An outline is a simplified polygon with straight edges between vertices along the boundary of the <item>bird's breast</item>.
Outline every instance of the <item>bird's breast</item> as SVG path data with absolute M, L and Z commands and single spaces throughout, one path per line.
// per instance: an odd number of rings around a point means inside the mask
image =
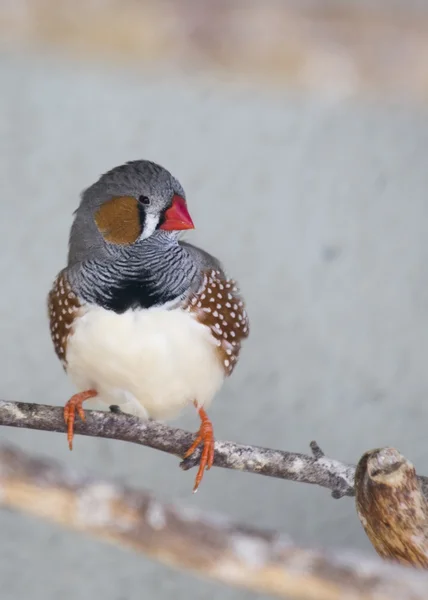
M 73 331 L 68 340 L 66 354 L 67 371 L 78 389 L 96 388 L 102 401 L 109 404 L 138 403 L 144 413 L 154 418 L 168 418 L 178 413 L 183 406 L 196 400 L 201 405 L 208 405 L 224 380 L 225 372 L 217 351 L 218 346 L 208 327 L 198 321 L 193 314 L 180 308 L 169 310 L 157 308 L 129 310 L 121 314 L 93 305 L 87 305 L 73 322 Z

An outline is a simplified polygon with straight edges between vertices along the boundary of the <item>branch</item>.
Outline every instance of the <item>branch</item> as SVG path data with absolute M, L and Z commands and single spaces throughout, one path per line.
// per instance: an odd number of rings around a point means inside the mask
M 187 570 L 221 582 L 280 597 L 294 597 L 303 600 L 338 600 L 346 597 L 355 600 L 425 600 L 428 587 L 428 575 L 419 571 L 385 563 L 378 559 L 368 560 L 356 554 L 312 550 L 295 546 L 289 539 L 276 533 L 236 524 L 223 517 L 200 513 L 195 510 L 164 505 L 148 493 L 128 489 L 115 482 L 94 479 L 87 475 L 80 475 L 50 460 L 37 459 L 9 447 L 1 447 L 0 452 L 0 506 L 7 507 L 55 522 L 74 530 L 89 533 L 97 538 L 131 548 L 170 566 Z
M 318 485 L 330 489 L 337 498 L 353 494 L 353 484 L 355 468 L 325 457 L 316 445 L 317 456 L 313 458 L 305 455 L 260 447 L 244 445 L 223 441 L 216 441 L 214 466 L 260 474 L 267 476 Z M 165 452 L 182 458 L 194 439 L 194 435 L 181 429 L 174 428 L 155 421 L 144 421 L 136 417 L 121 413 L 117 414 L 109 412 L 85 410 L 86 420 L 82 423 L 78 418 L 75 423 L 75 434 L 113 439 L 135 443 Z M 62 408 L 38 404 L 0 401 L 0 425 L 56 432 L 66 432 Z M 180 464 L 185 471 L 199 463 L 200 451 Z
M 422 493 L 413 465 L 393 448 L 385 448 L 370 451 L 363 455 L 357 467 L 355 480 L 357 512 L 369 539 L 380 556 L 398 561 L 403 564 L 428 568 L 428 507 L 427 500 Z
M 248 472 L 293 481 L 317 485 L 331 490 L 334 499 L 354 495 L 355 467 L 326 457 L 315 441 L 311 443 L 313 457 L 302 454 L 224 441 L 215 441 L 215 450 L 214 465 L 218 467 Z M 154 421 L 144 421 L 136 417 L 121 413 L 85 410 L 86 420 L 82 423 L 78 418 L 75 423 L 75 433 L 86 436 L 106 438 L 135 443 L 168 453 L 181 458 L 190 446 L 195 436 L 189 432 Z M 6 401 L 0 400 L 0 426 L 7 426 L 54 432 L 66 432 L 62 408 L 39 404 Z M 189 459 L 182 461 L 181 466 L 185 471 L 199 463 L 200 449 Z M 419 476 L 418 480 L 425 495 L 428 499 L 428 477 Z
M 1 9 L 0 34 L 9 45 L 31 47 L 50 44 L 60 50 L 80 56 L 101 58 L 110 64 L 112 58 L 130 61 L 139 66 L 156 61 L 174 67 L 183 66 L 229 74 L 226 80 L 233 82 L 240 77 L 261 85 L 268 83 L 319 92 L 338 98 L 379 94 L 386 98 L 404 98 L 418 101 L 425 105 L 428 92 L 428 65 L 424 58 L 428 52 L 428 14 L 424 11 L 409 8 L 403 0 L 402 7 L 361 5 L 337 0 L 290 0 L 286 1 L 270 0 L 259 1 L 253 0 L 129 0 L 74 0 L 72 12 L 69 8 L 69 0 L 33 0 L 24 4 L 9 2 Z

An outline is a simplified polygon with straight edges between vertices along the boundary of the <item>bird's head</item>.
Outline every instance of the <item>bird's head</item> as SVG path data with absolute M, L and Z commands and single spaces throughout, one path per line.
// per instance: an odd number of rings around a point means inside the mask
M 98 250 L 105 245 L 128 246 L 149 238 L 159 231 L 168 232 L 168 236 L 177 237 L 181 231 L 195 228 L 187 208 L 184 190 L 181 185 L 166 169 L 150 161 L 139 160 L 126 163 L 111 170 L 101 176 L 97 182 L 83 192 L 81 201 L 76 213 L 70 236 L 69 263 L 89 257 L 88 253 Z

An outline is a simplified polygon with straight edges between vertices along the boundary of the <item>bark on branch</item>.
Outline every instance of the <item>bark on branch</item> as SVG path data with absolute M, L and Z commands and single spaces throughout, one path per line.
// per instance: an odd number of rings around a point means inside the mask
M 227 441 L 215 441 L 214 466 L 253 473 L 283 479 L 317 485 L 331 490 L 333 497 L 354 496 L 354 487 L 355 467 L 327 457 L 315 442 L 310 443 L 313 456 L 256 446 L 239 444 Z M 78 419 L 75 423 L 75 433 L 81 435 L 114 439 L 138 444 L 162 451 L 182 458 L 194 439 L 192 433 L 154 421 L 144 421 L 129 415 L 85 410 L 86 418 L 84 423 Z M 6 401 L 0 400 L 0 426 L 8 426 L 55 432 L 65 432 L 62 408 L 38 404 Z M 182 469 L 187 470 L 198 464 L 200 451 L 193 456 L 181 462 Z M 425 497 L 428 498 L 428 477 L 419 476 L 418 480 Z
M 357 512 L 369 539 L 380 556 L 398 561 L 403 564 L 428 568 L 428 504 L 419 484 L 413 465 L 393 448 L 385 448 L 370 451 L 363 455 L 357 467 L 355 480 Z
M 369 560 L 353 553 L 312 550 L 296 546 L 285 536 L 233 523 L 224 517 L 200 513 L 194 510 L 164 505 L 148 493 L 128 489 L 115 482 L 94 479 L 87 475 L 80 475 L 49 460 L 36 459 L 9 447 L 1 447 L 0 452 L 0 505 L 52 521 L 72 529 L 88 533 L 100 539 L 128 547 L 169 565 L 187 570 L 229 584 L 276 596 L 306 600 L 338 600 L 346 597 L 355 600 L 425 600 L 428 587 L 428 574 L 419 571 L 385 563 L 378 559 Z

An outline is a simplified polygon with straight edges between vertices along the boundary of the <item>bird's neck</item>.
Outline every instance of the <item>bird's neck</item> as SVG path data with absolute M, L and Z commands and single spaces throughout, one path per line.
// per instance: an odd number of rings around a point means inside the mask
M 132 245 L 120 247 L 110 246 L 103 254 L 70 266 L 68 271 L 71 285 L 86 302 L 94 303 L 119 313 L 135 308 L 148 308 L 174 302 L 184 296 L 194 282 L 197 275 L 197 268 L 189 252 L 179 244 L 176 235 L 159 231 L 148 238 Z

